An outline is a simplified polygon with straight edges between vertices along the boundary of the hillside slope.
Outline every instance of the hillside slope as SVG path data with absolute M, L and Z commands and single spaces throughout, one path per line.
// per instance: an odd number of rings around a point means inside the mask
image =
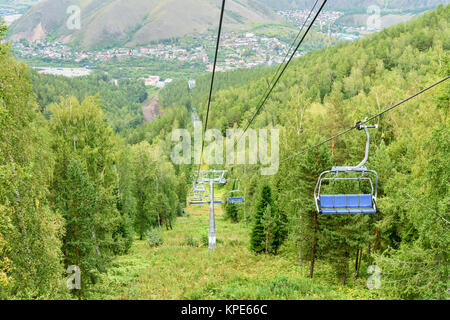
M 42 39 L 49 37 L 65 42 L 74 42 L 85 48 L 102 47 L 107 47 L 115 45 L 124 45 L 131 46 L 148 43 L 153 40 L 172 38 L 194 33 L 203 33 L 216 27 L 220 11 L 220 2 L 213 0 L 111 0 L 107 1 L 99 0 L 46 0 L 36 6 L 14 24 L 11 28 L 10 36 L 12 40 L 26 39 L 30 41 Z M 227 4 L 227 9 L 224 24 L 225 29 L 234 30 L 255 23 L 280 21 L 273 11 L 256 0 L 229 0 Z M 69 30 L 66 24 L 70 15 L 65 12 L 70 5 L 78 5 L 81 10 L 81 30 Z
M 242 224 L 234 224 L 227 220 L 220 205 L 215 208 L 218 243 L 215 252 L 208 251 L 206 237 L 208 228 L 209 208 L 205 205 L 201 207 L 191 206 L 186 208 L 187 216 L 179 218 L 173 230 L 163 232 L 164 243 L 160 247 L 150 248 L 145 241 L 136 241 L 129 254 L 118 257 L 109 271 L 101 276 L 103 281 L 93 289 L 91 299 L 119 299 L 123 300 L 136 299 L 180 299 L 195 300 L 199 299 L 212 300 L 223 299 L 227 300 L 314 299 L 360 299 L 379 298 L 378 293 L 373 293 L 365 288 L 365 277 L 352 282 L 352 286 L 347 287 L 331 284 L 324 279 L 309 279 L 307 266 L 299 267 L 285 250 L 281 256 L 255 255 L 249 251 L 249 230 Z M 321 263 L 318 267 L 321 273 L 329 272 L 329 267 Z

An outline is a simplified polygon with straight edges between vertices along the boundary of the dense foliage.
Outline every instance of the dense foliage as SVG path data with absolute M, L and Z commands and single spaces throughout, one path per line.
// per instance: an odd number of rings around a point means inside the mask
M 46 125 L 43 119 L 36 111 L 38 107 L 34 99 L 29 79 L 28 69 L 24 64 L 16 62 L 11 56 L 8 47 L 0 44 L 0 211 L 0 298 L 7 298 L 13 296 L 17 298 L 54 298 L 61 294 L 63 269 L 60 261 L 62 256 L 61 245 L 61 236 L 64 230 L 62 217 L 54 212 L 48 199 L 49 193 L 48 183 L 52 173 L 53 156 L 48 145 L 48 135 L 42 127 Z M 0 23 L 0 40 L 4 35 L 4 29 Z
M 112 77 L 102 74 L 95 74 L 87 77 L 75 78 L 69 78 L 62 76 L 42 75 L 32 71 L 31 80 L 39 105 L 44 113 L 48 115 L 47 107 L 52 103 L 59 102 L 60 97 L 66 97 L 71 96 L 75 97 L 80 101 L 84 100 L 86 97 L 98 95 L 100 104 L 110 125 L 117 133 L 127 129 L 135 128 L 143 122 L 141 107 L 142 103 L 147 99 L 148 95 L 143 81 L 117 80 L 117 85 Z
M 131 84 L 116 88 L 105 80 L 68 80 L 48 77 L 48 88 L 33 73 L 34 95 L 28 67 L 13 60 L 7 47 L 0 44 L 0 126 L 0 174 L 0 298 L 45 298 L 66 297 L 68 291 L 63 288 L 64 269 L 73 264 L 80 265 L 83 277 L 80 297 L 85 296 L 115 255 L 128 252 L 135 234 L 143 239 L 157 228 L 171 229 L 185 202 L 186 185 L 194 167 L 187 165 L 175 166 L 168 161 L 172 144 L 171 133 L 174 128 L 192 128 L 193 115 L 196 111 L 204 118 L 210 77 L 199 78 L 195 89 L 188 89 L 186 82 L 174 82 L 160 93 L 160 101 L 164 108 L 162 116 L 151 123 L 140 125 L 131 112 L 130 119 L 124 116 L 130 110 L 135 110 L 146 97 L 142 87 Z M 325 276 L 327 281 L 349 284 L 376 266 L 381 270 L 380 294 L 384 297 L 406 299 L 448 299 L 449 208 L 450 86 L 449 81 L 374 121 L 381 129 L 372 131 L 371 155 L 367 166 L 379 173 L 378 198 L 379 213 L 371 215 L 339 215 L 328 216 L 317 214 L 313 198 L 314 187 L 319 174 L 335 165 L 353 165 L 362 159 L 365 136 L 356 130 L 328 144 L 282 163 L 277 174 L 261 178 L 257 166 L 229 166 L 230 178 L 240 178 L 245 202 L 237 212 L 229 212 L 230 217 L 248 224 L 252 252 L 278 254 L 308 265 L 310 278 L 323 276 L 314 272 L 317 264 L 329 265 L 333 277 Z M 296 59 L 285 74 L 252 128 L 280 128 L 280 160 L 284 159 L 301 150 L 352 126 L 358 121 L 376 113 L 450 74 L 450 6 L 442 6 L 406 24 L 401 24 L 359 41 L 343 44 Z M 218 74 L 208 127 L 220 129 L 225 134 L 227 128 L 246 126 L 277 67 Z M 358 186 L 329 184 L 328 188 L 344 193 Z M 185 240 L 186 245 L 198 247 L 197 240 L 190 235 Z M 127 139 L 119 138 L 109 124 Z M 102 106 L 109 123 L 103 118 Z M 275 285 L 289 282 L 281 279 Z
M 83 298 L 89 296 L 92 285 L 99 281 L 99 275 L 107 270 L 113 257 L 128 252 L 135 236 L 160 225 L 171 228 L 177 215 L 181 210 L 179 199 L 185 199 L 184 181 L 176 178 L 174 168 L 157 146 L 144 145 L 129 146 L 116 135 L 110 124 L 118 131 L 137 126 L 142 116 L 140 105 L 146 98 L 147 93 L 142 83 L 121 83 L 117 87 L 101 76 L 84 79 L 68 79 L 38 75 L 13 59 L 8 46 L 0 45 L 0 196 L 0 299 L 19 298 L 66 298 L 71 297 L 65 285 L 66 271 L 77 265 L 81 272 L 81 290 L 73 290 L 74 297 Z M 145 196 L 152 201 L 141 202 L 142 180 L 146 174 L 151 174 L 151 180 L 145 184 Z M 147 219 L 145 223 L 141 220 L 143 204 Z M 140 159 L 142 148 L 150 158 Z M 0 40 L 6 30 L 0 24 Z M 101 106 L 105 110 L 109 123 L 105 120 Z M 148 172 L 143 166 L 152 166 Z
M 381 129 L 372 132 L 371 149 L 368 167 L 377 171 L 380 176 L 378 198 L 380 212 L 375 215 L 317 216 L 313 199 L 313 190 L 319 174 L 335 165 L 352 165 L 360 162 L 364 151 L 365 136 L 355 131 L 320 148 L 281 164 L 278 174 L 269 178 L 259 178 L 255 167 L 233 167 L 233 176 L 242 179 L 246 202 L 244 211 L 256 213 L 251 220 L 259 220 L 264 211 L 259 210 L 258 188 L 266 180 L 272 187 L 275 206 L 288 217 L 289 240 L 285 248 L 298 247 L 299 264 L 310 263 L 310 277 L 314 275 L 314 262 L 329 263 L 344 284 L 351 275 L 350 266 L 354 266 L 356 277 L 365 275 L 365 268 L 376 263 L 382 271 L 382 291 L 388 296 L 399 298 L 443 298 L 448 296 L 448 274 L 449 208 L 448 171 L 449 99 L 450 85 L 448 81 L 431 91 L 374 121 Z M 375 114 L 449 75 L 450 6 L 443 6 L 408 23 L 388 28 L 371 37 L 312 53 L 296 60 L 289 68 L 251 128 L 279 128 L 281 132 L 280 160 L 353 126 L 358 121 Z M 239 72 L 232 73 L 218 77 L 209 120 L 209 127 L 219 129 L 224 133 L 227 128 L 245 127 L 251 118 L 276 68 L 251 71 L 243 74 L 245 81 L 239 81 Z M 190 91 L 179 83 L 170 88 L 174 102 L 162 91 L 162 102 L 173 106 L 196 107 L 201 117 L 205 115 L 208 85 L 199 80 L 196 88 Z M 347 186 L 341 191 L 336 186 L 335 191 L 347 192 L 355 186 Z

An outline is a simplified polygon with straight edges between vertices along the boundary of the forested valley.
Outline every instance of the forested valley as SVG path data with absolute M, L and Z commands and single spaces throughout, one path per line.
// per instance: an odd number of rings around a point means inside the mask
M 238 238 L 226 239 L 220 236 L 225 254 L 216 253 L 217 265 L 244 258 L 255 262 L 233 261 L 236 265 L 264 270 L 265 289 L 258 290 L 258 274 L 245 274 L 240 279 L 250 287 L 247 291 L 234 282 L 225 285 L 211 280 L 204 291 L 186 293 L 177 291 L 170 298 L 216 298 L 245 299 L 302 298 L 302 289 L 314 298 L 449 299 L 450 200 L 449 183 L 450 162 L 449 81 L 373 121 L 380 128 L 371 132 L 370 156 L 367 166 L 378 172 L 378 214 L 321 215 L 316 212 L 314 190 L 319 174 L 335 165 L 354 165 L 364 157 L 365 134 L 354 131 L 295 158 L 288 158 L 306 148 L 326 139 L 387 108 L 450 74 L 450 6 L 442 6 L 407 23 L 388 28 L 372 36 L 310 53 L 293 61 L 252 126 L 256 129 L 275 128 L 280 130 L 280 161 L 279 172 L 272 176 L 261 176 L 257 165 L 210 167 L 228 170 L 228 181 L 239 179 L 245 201 L 242 205 L 223 204 L 223 226 L 236 233 Z M 115 84 L 105 75 L 96 74 L 85 78 L 71 79 L 40 75 L 14 58 L 7 44 L 0 44 L 0 299 L 102 299 L 106 287 L 121 293 L 105 296 L 126 298 L 138 296 L 120 291 L 128 284 L 117 279 L 117 260 L 128 274 L 135 257 L 142 268 L 166 270 L 167 283 L 177 287 L 178 268 L 188 253 L 207 251 L 202 245 L 203 235 L 184 234 L 182 229 L 208 214 L 186 205 L 195 165 L 174 165 L 170 159 L 172 130 L 181 128 L 193 129 L 191 114 L 196 109 L 201 120 L 206 116 L 210 74 L 200 76 L 191 90 L 185 80 L 175 80 L 158 93 L 163 112 L 151 123 L 143 123 L 141 106 L 149 97 L 144 84 L 124 81 Z M 208 128 L 220 129 L 225 137 L 227 129 L 246 127 L 278 66 L 276 67 L 217 73 Z M 67 267 L 77 265 L 83 274 L 80 290 L 68 291 L 66 285 Z M 366 269 L 375 265 L 383 272 L 380 290 L 368 290 Z M 219 190 L 225 204 L 226 195 L 237 186 L 230 183 Z M 0 41 L 7 31 L 0 23 Z M 159 298 L 152 287 L 147 297 Z M 143 278 L 153 282 L 150 270 Z M 182 213 L 193 211 L 191 219 Z

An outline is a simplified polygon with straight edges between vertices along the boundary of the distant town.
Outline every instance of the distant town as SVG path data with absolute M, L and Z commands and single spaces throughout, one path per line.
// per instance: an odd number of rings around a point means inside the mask
M 278 11 L 278 14 L 282 16 L 292 23 L 298 27 L 302 27 L 302 26 L 307 18 L 309 19 L 305 22 L 308 24 L 312 21 L 314 15 L 310 15 L 310 11 L 302 10 L 288 10 L 284 11 Z M 317 24 L 321 30 L 325 26 L 327 27 L 335 23 L 337 19 L 338 19 L 345 14 L 343 12 L 329 11 L 324 11 L 317 19 Z
M 358 39 L 363 35 L 378 31 L 378 29 L 370 29 L 364 26 L 348 26 L 338 23 L 338 19 L 344 16 L 344 12 L 332 11 L 325 11 L 318 17 L 315 29 L 318 32 L 326 34 L 330 37 L 334 37 L 338 39 L 351 41 Z M 302 27 L 307 18 L 307 25 L 312 21 L 313 17 L 309 15 L 309 11 L 295 10 L 287 10 L 285 11 L 278 11 L 278 14 L 282 16 L 287 20 L 299 28 Z
M 41 41 L 30 42 L 23 40 L 11 44 L 17 56 L 31 65 L 40 73 L 73 77 L 87 76 L 100 65 L 119 61 L 123 62 L 132 57 L 136 59 L 143 58 L 151 58 L 157 66 L 158 61 L 163 62 L 186 63 L 194 65 L 204 72 L 211 72 L 213 65 L 213 53 L 216 39 L 214 35 L 195 35 L 187 42 L 179 43 L 171 41 L 163 41 L 150 45 L 133 48 L 114 48 L 102 50 L 83 50 L 74 48 L 69 45 L 57 41 L 53 42 Z M 221 53 L 217 66 L 217 71 L 226 71 L 243 68 L 252 68 L 260 66 L 270 66 L 282 63 L 290 47 L 288 43 L 276 37 L 250 32 L 231 32 L 223 35 L 221 41 Z M 320 17 L 314 31 L 318 34 L 341 41 L 358 39 L 360 35 L 357 28 L 336 26 L 336 22 L 345 13 L 333 11 L 325 11 Z M 310 11 L 292 10 L 277 12 L 297 28 L 302 27 Z M 164 79 L 159 75 L 138 76 L 144 81 L 146 85 L 161 88 L 171 82 L 171 78 Z M 9 9 L 0 9 L 0 13 L 9 25 L 22 14 Z M 300 51 L 294 56 L 298 57 L 305 54 L 305 51 Z
M 212 60 L 207 53 L 214 47 L 215 41 L 214 36 L 205 36 L 194 40 L 203 44 L 189 48 L 178 45 L 162 43 L 138 48 L 120 48 L 97 51 L 75 50 L 68 45 L 58 42 L 34 42 L 20 41 L 12 44 L 17 55 L 21 58 L 26 60 L 32 58 L 60 61 L 65 61 L 78 63 L 83 62 L 95 64 L 113 59 L 123 60 L 129 57 L 151 57 L 163 61 L 195 62 L 204 65 L 204 71 L 212 71 Z M 275 63 L 281 63 L 288 48 L 286 44 L 274 37 L 267 37 L 250 33 L 239 34 L 235 33 L 224 34 L 221 40 L 221 50 L 226 54 L 218 61 L 217 71 L 226 71 L 241 68 L 251 68 L 265 64 L 270 66 Z M 297 52 L 298 57 L 306 52 Z

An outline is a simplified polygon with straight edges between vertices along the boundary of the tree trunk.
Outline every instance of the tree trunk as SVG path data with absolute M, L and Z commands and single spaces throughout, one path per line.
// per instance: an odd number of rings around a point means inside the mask
M 139 207 L 141 219 L 140 232 L 140 239 L 142 242 L 143 238 L 143 223 L 144 219 L 143 206 L 143 196 L 142 185 L 139 192 L 140 196 L 140 205 Z
M 344 272 L 343 277 L 342 285 L 345 286 L 346 285 L 347 273 L 348 272 Z
M 336 111 L 336 107 L 334 107 L 334 111 L 333 124 L 333 135 L 334 133 L 335 131 L 336 133 L 336 118 L 337 116 Z M 332 149 L 331 153 L 333 157 L 334 156 L 335 150 L 335 141 L 333 138 L 332 145 Z
M 77 244 L 75 247 L 75 251 L 76 265 L 79 266 L 79 249 Z M 77 203 L 78 202 L 74 201 L 73 206 L 73 212 L 75 220 L 77 220 Z M 76 243 L 78 242 L 77 237 L 78 226 L 77 223 L 75 223 L 74 228 L 74 239 Z
M 358 266 L 356 271 L 357 273 L 356 277 L 358 278 L 359 277 L 360 267 L 361 266 L 362 258 L 363 251 L 364 250 L 360 249 L 359 254 L 359 259 Z
M 355 267 L 355 271 L 357 271 L 359 262 L 359 253 L 360 249 L 358 248 L 356 252 Z
M 158 196 L 159 192 L 159 181 L 157 176 L 156 178 L 156 193 Z M 158 227 L 161 228 L 161 220 L 160 211 L 158 210 L 157 209 L 158 213 Z
M 312 248 L 311 255 L 310 276 L 309 274 L 310 278 L 313 278 L 314 272 L 315 259 L 317 240 L 317 212 L 315 212 L 314 215 L 314 231 Z
M 76 266 L 79 268 L 80 268 L 79 255 L 79 249 L 77 244 L 75 247 L 76 262 Z M 73 212 L 75 220 L 77 220 L 77 202 L 75 201 L 74 200 L 73 207 L 74 212 Z M 74 230 L 74 239 L 76 243 L 77 241 L 77 235 L 78 227 L 77 223 L 75 223 Z M 78 290 L 77 295 L 78 293 L 78 300 L 81 300 L 81 290 Z
M 376 235 L 374 247 L 374 252 L 375 254 L 378 249 L 379 247 L 379 230 L 380 229 L 376 228 Z
M 25 248 L 28 254 L 26 261 L 32 266 L 32 262 L 30 257 L 30 253 L 31 251 L 28 245 L 27 235 L 25 222 L 21 216 L 21 199 L 19 190 L 13 179 L 13 184 L 15 191 L 15 199 L 17 207 L 16 206 L 15 215 L 17 220 L 17 224 L 20 232 L 21 233 L 24 244 L 24 248 Z M 13 167 L 14 176 L 13 176 L 15 179 L 16 175 L 16 169 L 14 161 L 14 157 L 10 156 L 10 160 Z
M 268 253 L 268 245 L 269 233 L 267 230 L 266 235 L 266 241 L 265 252 L 267 256 Z
M 310 278 L 313 278 L 314 270 L 315 258 L 316 244 L 314 241 L 312 248 L 312 253 L 310 269 Z
M 300 240 L 299 251 L 299 255 L 298 264 L 299 266 L 303 266 L 303 260 L 302 245 Z

